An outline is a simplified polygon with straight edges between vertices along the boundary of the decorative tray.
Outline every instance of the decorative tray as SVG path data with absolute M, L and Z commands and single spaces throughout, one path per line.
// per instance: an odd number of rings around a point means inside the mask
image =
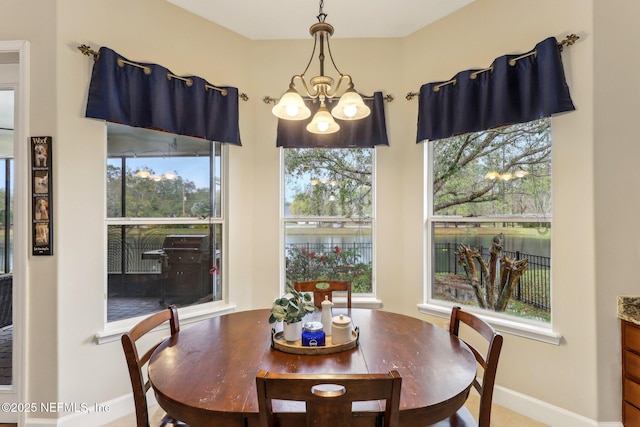
M 325 346 L 303 346 L 301 340 L 290 342 L 283 339 L 283 332 L 277 332 L 272 328 L 272 348 L 288 353 L 297 354 L 312 355 L 329 354 L 336 353 L 351 349 L 355 347 L 359 344 L 359 328 L 357 327 L 352 332 L 352 338 L 350 341 L 343 343 L 334 345 L 331 340 L 331 336 L 325 337 Z

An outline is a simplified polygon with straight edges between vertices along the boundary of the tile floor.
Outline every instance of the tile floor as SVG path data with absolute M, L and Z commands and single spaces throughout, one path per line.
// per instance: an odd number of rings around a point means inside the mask
M 544 424 L 535 421 L 516 413 L 494 404 L 493 407 L 491 425 L 493 427 L 549 427 Z M 104 425 L 104 427 L 135 427 L 135 418 L 133 414 L 132 415 L 122 418 Z M 152 414 L 151 423 L 152 426 L 158 426 L 164 413 L 158 405 L 149 408 Z M 472 413 L 477 413 L 478 403 L 478 396 L 471 394 L 466 404 Z
M 167 306 L 161 305 L 158 297 L 143 298 L 115 297 L 109 297 L 108 301 L 107 314 L 108 320 L 109 322 L 121 319 L 134 317 L 142 315 L 147 315 L 161 310 Z

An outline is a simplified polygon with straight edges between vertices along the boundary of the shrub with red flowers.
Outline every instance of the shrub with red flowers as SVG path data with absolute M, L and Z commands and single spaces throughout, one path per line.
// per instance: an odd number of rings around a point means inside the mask
M 371 269 L 369 265 L 359 262 L 360 254 L 354 249 L 341 249 L 338 245 L 328 250 L 321 247 L 318 251 L 304 246 L 292 246 L 287 249 L 286 266 L 287 285 L 292 286 L 293 282 L 309 280 L 352 280 L 353 292 L 371 292 Z M 362 283 L 358 289 L 358 277 Z

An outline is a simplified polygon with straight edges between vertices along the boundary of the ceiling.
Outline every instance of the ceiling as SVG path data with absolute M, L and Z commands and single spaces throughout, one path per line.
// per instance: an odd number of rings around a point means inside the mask
M 476 0 L 328 0 L 324 4 L 323 11 L 327 16 L 326 21 L 335 27 L 333 38 L 389 38 L 404 37 L 442 18 Z M 165 0 L 171 3 L 203 17 L 219 25 L 253 40 L 296 39 L 310 38 L 309 27 L 316 22 L 319 11 L 319 1 L 311 0 Z

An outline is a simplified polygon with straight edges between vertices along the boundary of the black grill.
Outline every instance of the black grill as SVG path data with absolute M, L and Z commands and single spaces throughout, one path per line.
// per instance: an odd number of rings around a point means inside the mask
M 161 295 L 160 304 L 165 306 L 165 299 L 171 299 L 173 303 L 186 304 L 199 300 L 212 292 L 212 283 L 209 271 L 211 264 L 210 240 L 208 235 L 167 235 L 164 240 L 162 249 L 147 251 L 142 254 L 142 259 L 157 259 L 162 266 Z

